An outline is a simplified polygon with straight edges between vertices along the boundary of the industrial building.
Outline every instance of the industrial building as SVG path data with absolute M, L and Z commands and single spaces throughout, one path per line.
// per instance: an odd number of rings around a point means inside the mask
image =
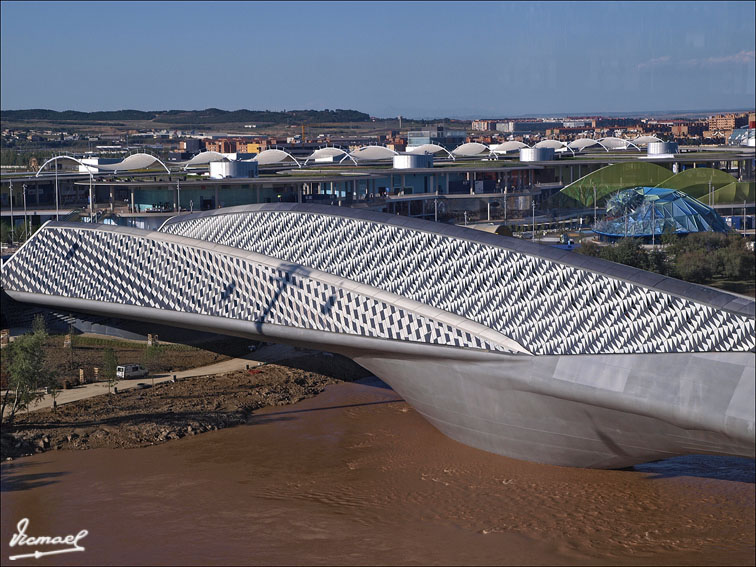
M 582 139 L 567 143 L 556 140 L 543 140 L 531 148 L 519 141 L 496 144 L 464 143 L 450 149 L 427 142 L 403 154 L 382 146 L 368 145 L 350 150 L 331 146 L 317 148 L 302 158 L 272 147 L 254 155 L 203 152 L 184 162 L 163 162 L 147 154 L 133 154 L 120 161 L 84 159 L 62 156 L 36 172 L 3 174 L 0 192 L 3 218 L 21 224 L 23 205 L 36 226 L 51 218 L 95 218 L 104 222 L 154 229 L 172 214 L 248 204 L 286 202 L 335 204 L 447 222 L 470 223 L 481 221 L 549 227 L 555 221 L 596 216 L 592 196 L 596 191 L 601 208 L 607 195 L 633 186 L 654 186 L 678 173 L 693 170 L 720 174 L 716 179 L 670 187 L 686 191 L 726 215 L 753 214 L 754 149 L 739 145 L 710 151 L 686 151 L 646 135 L 629 141 L 615 138 Z M 94 211 L 89 210 L 90 193 Z

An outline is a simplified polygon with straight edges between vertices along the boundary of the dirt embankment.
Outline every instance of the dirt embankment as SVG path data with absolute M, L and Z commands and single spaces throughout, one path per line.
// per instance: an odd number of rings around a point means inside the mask
M 1 454 L 3 459 L 60 449 L 121 448 L 138 447 L 162 443 L 170 440 L 245 423 L 251 413 L 260 407 L 292 404 L 321 392 L 327 385 L 341 380 L 350 381 L 370 374 L 346 358 L 321 354 L 316 354 L 265 365 L 254 369 L 185 379 L 175 382 L 165 382 L 150 388 L 124 391 L 117 394 L 94 397 L 59 406 L 56 410 L 42 410 L 22 414 L 16 417 L 13 427 L 3 426 Z

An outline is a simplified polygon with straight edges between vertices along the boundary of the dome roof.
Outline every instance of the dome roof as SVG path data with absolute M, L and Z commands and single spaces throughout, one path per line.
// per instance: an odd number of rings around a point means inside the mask
M 215 151 L 204 151 L 191 158 L 184 166 L 185 168 L 195 167 L 209 164 L 210 162 L 223 161 L 228 161 L 227 157 L 220 153 Z
M 453 157 L 451 153 L 447 149 L 442 146 L 435 144 L 423 144 L 410 149 L 408 149 L 406 153 L 417 154 L 436 154 L 441 152 L 445 152 L 449 157 Z
M 481 155 L 490 153 L 489 147 L 481 143 L 473 142 L 462 144 L 454 149 L 452 153 L 457 156 L 469 157 Z
M 501 154 L 529 147 L 525 143 L 518 141 L 508 141 L 500 144 L 495 144 L 490 146 L 491 151 L 498 154 Z
M 681 191 L 663 188 L 638 187 L 620 191 L 607 200 L 607 218 L 597 223 L 593 232 L 612 237 L 649 237 L 653 234 L 660 235 L 665 232 L 680 234 L 710 231 L 725 232 L 729 230 L 723 219 L 711 208 Z
M 567 145 L 564 142 L 556 140 L 551 139 L 547 139 L 538 142 L 532 147 L 539 148 L 549 148 L 557 150 Z
M 278 149 L 268 149 L 261 152 L 251 160 L 257 162 L 261 165 L 276 164 L 288 161 L 290 161 L 299 166 L 299 163 L 292 155 L 285 151 Z
M 352 151 L 349 155 L 356 160 L 376 160 L 391 159 L 399 153 L 384 146 L 379 146 L 364 146 Z

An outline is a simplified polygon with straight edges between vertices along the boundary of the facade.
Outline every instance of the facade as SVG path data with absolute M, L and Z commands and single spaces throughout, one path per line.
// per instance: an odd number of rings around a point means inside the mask
M 435 144 L 451 150 L 464 143 L 466 139 L 466 131 L 448 130 L 442 126 L 438 126 L 427 130 L 415 131 L 408 131 L 407 151 L 415 147 L 427 144 Z
M 568 466 L 617 467 L 675 455 L 699 452 L 754 456 L 754 301 L 604 261 L 518 240 L 441 224 L 354 209 L 292 204 L 242 206 L 174 217 L 156 231 L 93 224 L 47 223 L 2 268 L 2 287 L 13 299 L 64 310 L 287 343 L 345 354 L 386 381 L 436 427 L 454 439 L 491 452 L 527 460 Z
M 713 116 L 708 119 L 708 129 L 711 131 L 731 131 L 737 128 L 743 127 L 748 125 L 748 114 L 735 114 L 731 113 L 727 114 Z
M 493 131 L 497 129 L 497 120 L 473 120 L 471 126 L 472 131 Z

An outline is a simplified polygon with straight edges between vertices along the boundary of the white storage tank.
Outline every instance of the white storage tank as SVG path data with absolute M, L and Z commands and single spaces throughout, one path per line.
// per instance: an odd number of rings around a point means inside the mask
M 649 142 L 647 149 L 647 155 L 669 155 L 679 153 L 678 143 L 674 142 L 669 142 L 660 141 L 656 142 Z
M 400 169 L 429 168 L 433 167 L 433 154 L 417 154 L 405 153 L 393 157 L 393 169 Z
M 253 161 L 228 160 L 230 161 L 222 160 L 224 161 L 215 161 L 209 163 L 209 177 L 213 179 L 239 178 L 258 177 L 258 163 Z
M 537 148 L 534 147 L 530 148 L 520 148 L 520 162 L 534 162 L 554 160 L 555 156 L 555 152 L 554 148 L 544 147 Z

